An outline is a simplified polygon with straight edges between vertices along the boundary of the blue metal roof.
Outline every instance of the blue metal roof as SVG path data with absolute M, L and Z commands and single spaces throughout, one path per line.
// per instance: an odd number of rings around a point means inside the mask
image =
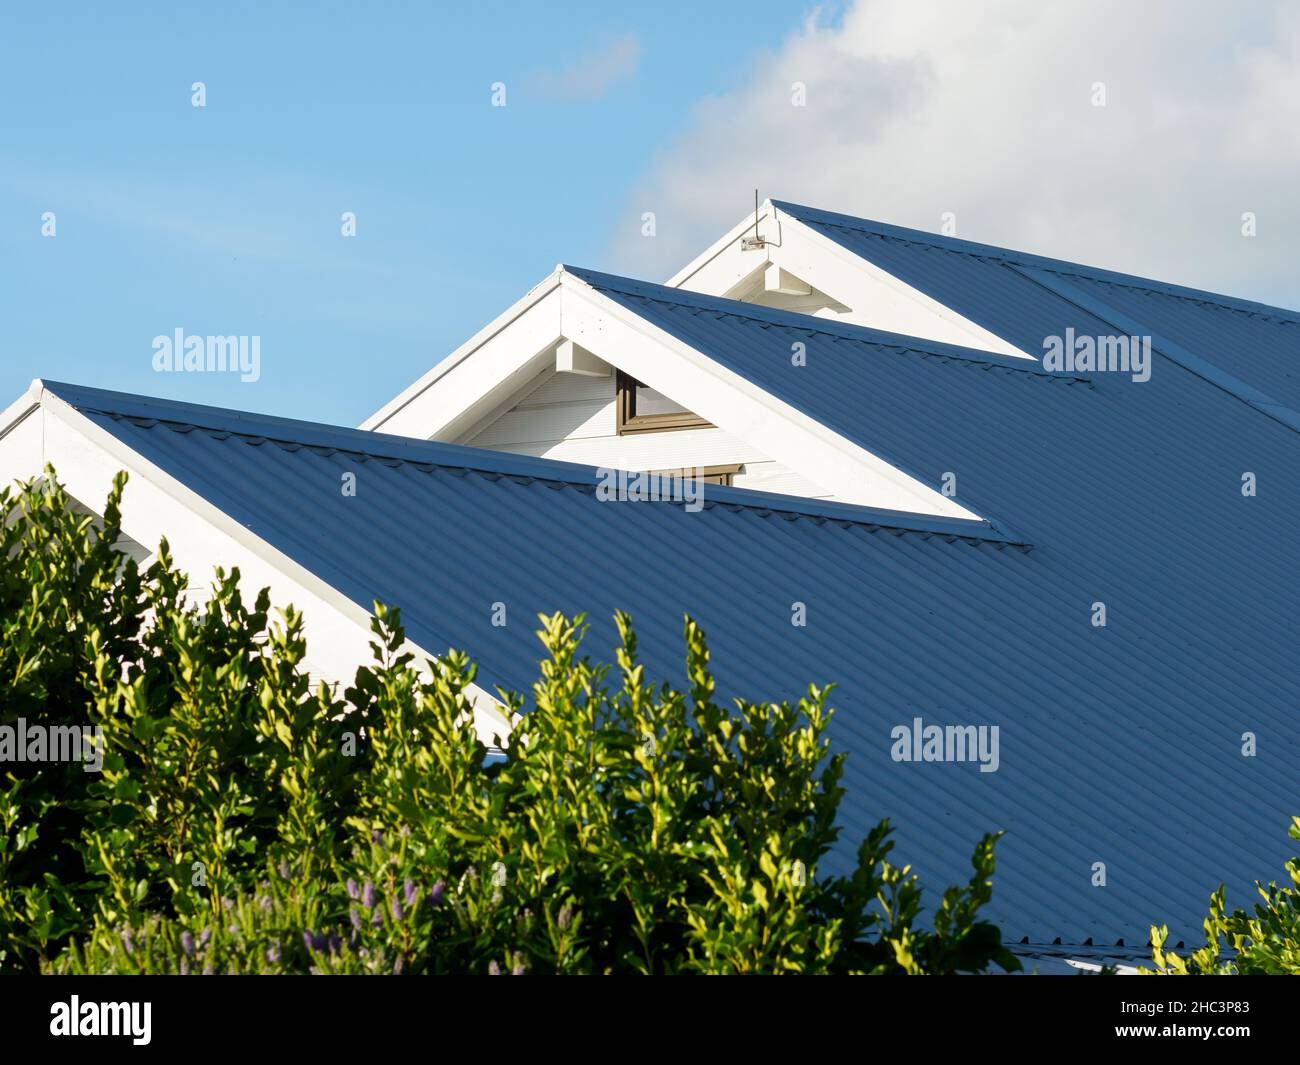
M 1158 350 L 1203 374 L 1263 410 L 1300 429 L 1300 312 L 1082 265 L 880 223 L 775 200 L 774 206 L 1033 355 L 1041 352 L 1045 336 L 1062 334 L 1065 325 L 1077 322 L 1076 333 L 1149 335 Z
M 594 623 L 588 651 L 603 655 L 613 641 L 612 611 L 632 613 L 650 673 L 681 681 L 680 617 L 688 611 L 706 627 L 721 690 L 758 698 L 793 697 L 809 683 L 836 682 L 834 741 L 848 750 L 843 855 L 880 816 L 898 825 L 898 852 L 931 886 L 966 879 L 973 841 L 986 829 L 1005 828 L 991 912 L 1012 940 L 1143 944 L 1149 922 L 1168 919 L 1174 938 L 1196 938 L 1208 893 L 1226 878 L 1232 900 L 1248 901 L 1252 879 L 1275 877 L 1288 853 L 1284 827 L 1297 806 L 1300 572 L 1294 563 L 1300 436 L 1179 363 L 1163 359 L 1145 384 L 1100 373 L 1089 380 L 1048 375 L 1030 363 L 583 271 L 573 271 L 613 299 L 854 441 L 936 486 L 945 470 L 957 473 L 958 501 L 1000 524 L 915 519 L 709 486 L 706 507 L 598 502 L 590 468 L 50 384 L 49 389 L 363 606 L 376 597 L 402 606 L 413 639 L 433 651 L 452 644 L 473 653 L 487 685 L 528 686 L 539 654 L 531 622 L 536 611 L 586 611 Z M 983 774 L 972 764 L 892 762 L 890 730 L 919 716 L 926 724 L 1000 726 L 1001 767 Z M 344 499 L 337 488 L 341 470 L 358 471 L 358 496 Z M 506 602 L 511 624 L 491 626 L 491 603 Z M 1241 473 L 1257 473 L 1259 496 L 1241 496 Z M 1258 757 L 1241 757 L 1241 734 L 1258 735 Z M 1109 625 L 1093 628 L 1091 607 L 1105 601 Z M 792 603 L 806 603 L 807 627 L 791 625 Z M 790 365 L 793 342 L 806 343 L 806 366 Z M 1094 862 L 1106 863 L 1107 886 L 1092 886 Z

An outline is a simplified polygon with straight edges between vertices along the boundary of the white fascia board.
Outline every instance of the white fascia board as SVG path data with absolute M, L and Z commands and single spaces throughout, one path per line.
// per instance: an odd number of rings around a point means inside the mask
M 505 311 L 360 425 L 361 429 L 432 439 L 453 439 L 459 429 L 482 417 L 509 389 L 523 384 L 526 376 L 517 356 L 532 345 L 531 357 L 543 354 L 560 339 L 558 287 L 561 270 L 557 269 Z
M 43 414 L 41 410 L 38 391 L 27 391 L 0 414 L 0 491 L 14 492 L 19 482 L 38 481 L 43 478 L 45 447 Z M 19 520 L 20 516 L 17 511 L 11 511 L 8 519 L 9 523 Z
M 1074 970 L 1079 970 L 1092 973 L 1101 973 L 1103 965 L 1100 963 L 1077 959 L 1065 958 L 1064 964 Z M 1106 964 L 1113 964 L 1117 976 L 1135 976 L 1140 975 L 1139 966 L 1111 963 Z
M 745 236 L 754 236 L 755 216 L 750 214 L 691 262 L 666 281 L 665 285 L 717 296 L 725 296 L 743 283 L 757 270 L 766 266 L 772 249 L 780 245 L 782 222 L 768 200 L 761 205 L 758 212 L 758 234 L 766 240 L 763 249 L 744 250 L 741 243 Z
M 0 440 L 15 429 L 40 406 L 44 385 L 38 380 L 33 381 L 29 388 L 0 413 Z
M 851 309 L 837 319 L 896 333 L 1037 361 L 1034 357 L 855 253 L 797 219 L 789 216 L 783 220 L 781 245 L 770 247 L 769 254 L 773 262 Z
M 981 520 L 980 516 L 838 434 L 626 308 L 573 275 L 563 275 L 563 334 L 649 386 L 674 398 L 728 433 L 761 446 L 764 452 L 845 502 L 936 516 Z
M 862 257 L 794 217 L 776 210 L 768 200 L 759 210 L 759 233 L 766 238 L 762 251 L 742 251 L 741 239 L 755 228 L 752 215 L 742 221 L 668 281 L 667 285 L 718 297 L 729 297 L 749 281 L 757 268 L 771 264 L 849 308 L 848 313 L 824 315 L 828 318 L 897 333 L 1022 358 L 1036 358 Z
M 42 464 L 53 461 L 59 477 L 73 496 L 92 506 L 105 495 L 110 476 L 119 469 L 126 470 L 137 485 L 141 480 L 155 490 L 147 510 L 156 516 L 150 528 L 133 537 L 152 549 L 178 518 L 176 508 L 182 508 L 191 517 L 205 523 L 277 574 L 357 626 L 362 651 L 370 639 L 370 612 L 305 567 L 270 544 L 54 394 L 42 389 L 40 403 L 44 417 L 56 419 L 70 432 L 59 434 L 45 432 L 52 445 L 42 457 Z M 465 691 L 473 707 L 480 737 L 490 744 L 492 735 L 508 736 L 511 727 L 499 700 L 478 685 L 470 685 Z M 417 662 L 438 657 L 408 640 L 403 649 L 413 654 Z M 172 504 L 170 520 L 158 500 Z M 229 564 L 229 560 L 211 559 L 209 565 Z M 269 583 L 256 574 L 255 584 Z M 172 527 L 174 548 L 180 543 Z M 325 619 L 315 618 L 317 626 Z
M 598 358 L 678 400 L 725 431 L 753 445 L 844 502 L 937 516 L 980 520 L 980 516 L 780 400 L 601 293 L 577 276 L 559 269 L 404 394 L 362 426 L 400 435 L 459 442 L 494 413 L 503 410 L 553 362 L 553 349 L 562 339 L 577 343 Z

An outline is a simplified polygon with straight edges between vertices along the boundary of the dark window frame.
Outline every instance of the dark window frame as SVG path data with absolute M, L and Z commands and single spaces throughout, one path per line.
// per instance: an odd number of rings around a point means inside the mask
M 699 467 L 651 470 L 652 474 L 663 476 L 697 479 L 703 483 L 724 486 L 732 486 L 734 482 L 734 476 L 743 470 L 743 464 L 725 464 Z
M 636 414 L 636 390 L 638 386 L 646 387 L 629 374 L 618 369 L 616 373 L 616 426 L 617 436 L 698 428 L 713 428 L 713 424 L 698 415 L 688 411 L 643 415 Z

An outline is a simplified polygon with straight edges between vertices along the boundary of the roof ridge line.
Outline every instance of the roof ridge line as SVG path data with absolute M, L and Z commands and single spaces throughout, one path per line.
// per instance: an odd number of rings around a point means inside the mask
M 761 492 L 732 486 L 701 484 L 702 505 L 770 514 L 782 514 L 823 522 L 843 523 L 923 535 L 932 535 L 1030 548 L 1030 543 L 989 519 L 968 519 L 890 510 L 862 505 Z M 103 410 L 93 411 L 116 420 L 149 421 L 173 427 L 238 437 L 251 446 L 256 441 L 297 448 L 320 448 L 377 461 L 415 467 L 427 466 L 450 470 L 461 470 L 482 476 L 518 478 L 580 490 L 597 489 L 602 479 L 598 471 L 606 469 L 632 477 L 668 479 L 673 475 L 655 472 L 615 470 L 611 467 L 590 467 L 591 477 L 548 476 L 544 473 L 494 468 L 490 465 L 441 461 L 262 434 L 249 430 L 202 424 L 150 415 L 139 415 Z M 447 448 L 529 459 L 533 457 L 446 444 Z M 735 492 L 747 498 L 725 498 Z M 545 464 L 556 460 L 533 460 Z M 571 465 L 556 461 L 557 466 Z M 796 505 L 806 500 L 810 505 Z
M 468 469 L 505 476 L 523 476 L 560 483 L 587 483 L 593 468 L 582 464 L 381 432 L 200 404 L 195 404 L 59 382 L 41 381 L 42 388 L 82 412 L 90 411 L 114 418 L 149 419 L 171 424 L 308 447 L 329 448 L 376 459 Z
M 1091 380 L 1085 375 L 1053 372 L 1044 369 L 1039 361 L 1032 358 L 1018 358 L 976 348 L 892 332 L 854 323 L 834 321 L 792 311 L 718 297 L 582 268 L 566 267 L 568 271 L 599 290 L 608 289 L 656 302 L 685 307 L 691 307 L 762 323 L 784 326 L 812 334 L 821 334 L 836 339 L 845 339 L 958 362 L 987 366 L 1049 379 L 1085 382 Z M 615 284 L 606 284 L 593 278 L 609 278 L 635 287 L 624 289 Z M 638 287 L 655 291 L 638 291 Z
M 1025 265 L 1011 267 L 1017 274 L 1049 291 L 1087 313 L 1127 334 L 1137 336 L 1150 335 L 1152 348 L 1195 375 L 1295 432 L 1300 432 L 1300 412 L 1277 400 L 1159 334 L 1145 331 L 1140 323 L 1101 300 L 1079 290 L 1056 272 Z M 1050 281 L 1044 274 L 1053 275 Z
M 217 433 L 299 447 L 325 448 L 380 461 L 392 461 L 407 465 L 458 469 L 498 477 L 512 477 L 582 489 L 597 489 L 605 468 L 356 429 L 166 400 L 54 382 L 42 382 L 44 389 L 82 414 L 93 413 L 116 420 L 147 421 Z M 709 485 L 700 488 L 704 504 L 826 521 L 1029 548 L 1029 541 L 997 522 L 987 519 L 963 519 L 870 507 L 865 505 L 777 494 L 729 486 Z M 274 432 L 288 424 L 302 428 L 301 438 Z M 371 440 L 380 443 L 380 448 L 360 447 Z M 221 415 L 238 420 L 236 424 L 223 423 Z M 636 477 L 646 471 L 619 471 Z M 257 426 L 258 418 L 271 425 Z
M 91 406 L 76 406 L 79 411 L 99 414 L 113 419 L 137 422 L 152 422 L 175 428 L 239 437 L 250 443 L 254 441 L 339 452 L 367 459 L 416 466 L 436 466 L 452 469 L 461 469 L 497 476 L 516 476 L 562 484 L 583 484 L 582 480 L 560 476 L 546 477 L 522 470 L 497 468 L 490 461 L 479 464 L 455 462 L 443 458 L 398 454 L 391 450 L 380 450 L 349 445 L 343 442 L 330 442 L 299 439 L 286 435 L 256 431 L 253 427 L 235 427 L 156 414 L 126 412 Z M 541 461 L 525 455 L 472 448 L 435 441 L 425 441 L 410 437 L 411 445 L 429 444 L 450 450 L 465 450 L 490 456 L 507 455 L 525 460 Z M 373 434 L 377 438 L 392 438 L 392 434 L 383 434 L 367 430 L 357 430 Z M 568 465 L 556 461 L 557 466 Z
M 782 201 L 771 201 L 799 221 L 815 221 L 820 225 L 863 232 L 920 246 L 982 258 L 995 259 L 1011 266 L 1025 266 L 1085 277 L 1091 280 L 1159 293 L 1196 302 L 1207 303 L 1285 324 L 1300 325 L 1300 311 L 1226 294 L 1056 258 L 1019 250 L 929 232 Z M 832 221 L 827 218 L 802 219 L 799 211 L 845 220 Z

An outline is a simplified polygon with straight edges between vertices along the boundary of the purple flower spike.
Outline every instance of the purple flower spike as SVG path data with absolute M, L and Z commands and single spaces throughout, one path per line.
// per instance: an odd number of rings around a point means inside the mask
M 512 970 L 511 975 L 516 976 L 520 976 L 526 974 L 522 962 L 517 962 Z
M 401 921 L 404 915 L 404 911 L 401 902 L 397 897 L 393 897 L 391 901 L 391 910 L 394 920 Z
M 211 939 L 211 928 L 204 928 L 200 936 L 199 943 L 199 947 L 205 947 Z
M 364 906 L 368 909 L 374 908 L 376 901 L 376 893 L 373 883 L 367 879 L 362 892 L 362 901 Z
M 183 957 L 180 961 L 179 971 L 180 975 L 190 975 L 190 966 L 188 958 Z
M 305 948 L 310 952 L 313 948 L 313 938 L 310 931 L 304 931 L 302 934 L 303 943 Z
M 439 879 L 433 886 L 430 893 L 430 901 L 435 905 L 441 900 L 446 888 L 445 880 Z
M 382 910 L 377 907 L 374 911 L 371 924 L 377 927 L 383 924 Z
M 418 892 L 414 881 L 409 877 L 404 880 L 404 894 L 407 905 L 409 906 L 414 904 L 418 896 Z
M 346 889 L 348 897 L 354 900 L 358 899 L 360 896 L 359 888 L 354 878 L 348 878 L 346 885 Z
M 187 958 L 193 958 L 195 951 L 195 942 L 193 934 L 187 930 L 181 933 L 180 941 L 182 948 Z
M 281 960 L 281 951 L 278 943 L 274 943 L 266 952 L 267 959 L 269 963 L 278 964 Z
M 361 916 L 355 908 L 350 908 L 349 913 L 349 918 L 354 929 L 360 930 L 363 926 L 363 922 Z
M 331 932 L 328 938 L 327 944 L 329 952 L 332 955 L 340 953 L 342 946 L 342 941 L 339 935 L 335 932 Z
M 573 912 L 571 905 L 566 903 L 560 910 L 557 920 L 558 927 L 562 930 L 567 929 L 571 924 Z
M 499 965 L 495 960 L 489 961 L 488 970 L 488 974 L 494 976 L 501 975 L 501 970 Z

